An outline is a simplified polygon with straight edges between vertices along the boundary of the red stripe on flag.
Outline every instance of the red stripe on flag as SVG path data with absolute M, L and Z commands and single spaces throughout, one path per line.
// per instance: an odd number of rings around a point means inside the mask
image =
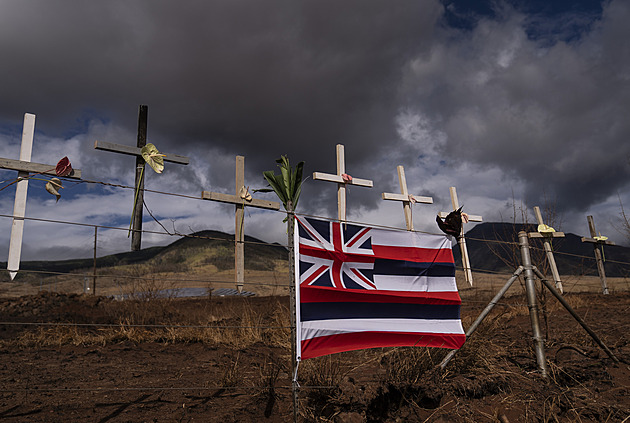
M 312 257 L 330 260 L 337 260 L 341 262 L 364 263 L 374 263 L 374 256 L 370 255 L 357 254 L 353 253 L 345 253 L 341 251 L 336 251 L 326 250 L 322 248 L 308 246 L 300 243 L 299 250 L 299 254 Z
M 301 359 L 303 360 L 329 354 L 368 348 L 411 346 L 422 347 L 431 347 L 455 349 L 459 349 L 465 342 L 465 334 L 408 333 L 394 332 L 356 332 L 352 333 L 324 336 L 302 341 L 301 344 Z
M 457 291 L 451 292 L 428 292 L 398 291 L 374 290 L 362 290 L 340 289 L 328 287 L 312 286 L 301 285 L 300 290 L 300 303 L 323 302 L 357 302 L 380 303 L 424 304 L 461 304 L 461 299 Z
M 374 253 L 374 258 L 420 262 L 429 262 L 450 263 L 454 262 L 452 251 L 450 248 L 438 249 L 408 247 L 390 246 L 376 245 L 372 244 L 372 249 Z

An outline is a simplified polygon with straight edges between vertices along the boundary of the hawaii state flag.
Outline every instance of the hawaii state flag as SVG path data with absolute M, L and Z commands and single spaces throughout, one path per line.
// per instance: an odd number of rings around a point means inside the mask
M 340 352 L 367 348 L 401 346 L 422 346 L 458 349 L 466 341 L 460 318 L 461 300 L 457 290 L 451 242 L 446 236 L 404 231 L 387 230 L 297 216 L 294 237 L 296 270 L 297 336 L 298 360 Z

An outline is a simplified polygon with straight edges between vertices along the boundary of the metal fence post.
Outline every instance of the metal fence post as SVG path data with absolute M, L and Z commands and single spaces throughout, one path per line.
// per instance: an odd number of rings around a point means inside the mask
M 96 281 L 97 277 L 96 275 L 97 247 L 97 234 L 98 226 L 94 226 L 94 241 L 93 262 L 93 273 L 92 294 L 96 296 Z
M 526 283 L 526 292 L 533 335 L 534 344 L 537 361 L 539 369 L 543 377 L 547 379 L 547 370 L 544 344 L 544 340 L 541 333 L 538 316 L 538 308 L 537 304 L 535 282 L 530 255 L 528 237 L 526 232 L 522 231 L 518 233 L 519 240 L 519 244 L 521 251 L 522 263 L 524 268 Z

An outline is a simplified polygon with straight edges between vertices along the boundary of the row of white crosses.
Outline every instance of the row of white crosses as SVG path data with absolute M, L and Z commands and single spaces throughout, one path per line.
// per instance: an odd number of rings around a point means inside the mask
M 346 185 L 352 185 L 366 187 L 373 187 L 373 181 L 352 177 L 346 173 L 345 162 L 344 146 L 339 143 L 336 147 L 337 174 L 330 174 L 318 172 L 313 172 L 313 179 L 337 183 L 338 209 L 338 219 L 341 223 L 346 221 Z M 416 202 L 421 203 L 430 204 L 434 203 L 432 197 L 427 197 L 408 194 L 408 190 L 403 166 L 397 166 L 401 194 L 389 193 L 382 193 L 382 200 L 402 201 L 407 230 L 413 231 L 413 223 L 411 209 L 411 205 Z M 473 282 L 473 277 L 464 235 L 464 226 L 462 223 L 462 230 L 458 238 L 458 242 L 460 247 L 465 277 L 466 281 L 472 286 Z M 455 187 L 450 187 L 450 193 L 453 210 L 457 210 L 459 206 Z M 468 215 L 468 221 L 478 222 L 482 222 L 482 216 Z M 439 212 L 440 217 L 446 217 L 447 212 Z
M 235 195 L 206 191 L 202 191 L 202 199 L 232 204 L 236 205 L 235 218 L 235 281 L 238 291 L 242 292 L 244 284 L 244 207 L 246 206 L 276 210 L 280 209 L 280 204 L 275 202 L 253 199 L 244 182 L 244 156 L 236 156 L 236 191 Z M 146 143 L 147 121 L 148 109 L 146 105 L 141 105 L 139 109 L 138 132 L 137 147 L 129 146 L 98 141 L 95 142 L 94 148 L 100 150 L 135 156 L 136 160 L 136 192 L 138 193 L 134 207 L 135 213 L 133 220 L 132 251 L 140 250 L 141 246 L 143 200 L 144 179 L 140 178 L 145 164 L 141 154 L 141 149 Z M 164 156 L 164 161 L 185 165 L 189 163 L 188 157 L 168 153 Z
M 25 113 L 20 160 L 15 160 L 0 158 L 0 168 L 18 171 L 19 180 L 16 184 L 16 192 L 7 268 L 12 280 L 19 271 L 28 184 L 28 177 L 30 173 L 54 174 L 55 166 L 30 162 L 31 156 L 35 122 L 35 115 Z M 280 203 L 252 198 L 244 182 L 244 157 L 236 156 L 236 193 L 232 195 L 208 191 L 202 191 L 202 199 L 235 204 L 235 280 L 238 291 L 242 291 L 244 283 L 244 206 L 267 209 L 279 210 Z M 141 244 L 144 179 L 139 177 L 143 173 L 144 163 L 141 154 L 141 149 L 146 143 L 148 107 L 142 104 L 139 109 L 137 147 L 98 141 L 94 145 L 94 149 L 128 155 L 136 156 L 136 190 L 138 194 L 136 198 L 132 240 L 132 251 L 140 250 Z M 337 154 L 337 174 L 329 174 L 318 172 L 313 173 L 314 179 L 338 183 L 338 216 L 340 221 L 346 221 L 346 185 L 373 187 L 373 182 L 369 180 L 354 178 L 346 174 L 344 146 L 340 144 L 336 146 Z M 398 165 L 398 174 L 401 194 L 383 193 L 381 197 L 385 200 L 402 201 L 407 229 L 414 230 L 411 209 L 411 203 L 433 203 L 433 198 L 414 195 L 409 195 L 403 167 Z M 189 158 L 170 153 L 165 155 L 164 161 L 185 165 L 189 163 Z M 470 269 L 462 228 L 462 234 L 459 238 L 465 269 Z M 454 209 L 458 208 L 455 188 L 451 188 L 451 195 Z M 75 168 L 69 178 L 81 179 L 81 171 Z M 467 272 L 466 280 L 472 285 L 472 272 Z M 474 216 L 471 220 L 480 221 L 480 217 Z
M 19 270 L 28 184 L 28 178 L 31 173 L 54 175 L 55 166 L 30 162 L 31 157 L 35 123 L 35 115 L 26 113 L 24 119 L 22 140 L 19 160 L 0 158 L 0 168 L 18 171 L 13 218 L 7 267 L 12 280 Z M 234 195 L 205 191 L 201 192 L 203 199 L 231 204 L 235 204 L 235 281 L 240 293 L 244 284 L 244 206 L 275 210 L 279 210 L 280 203 L 252 198 L 244 182 L 244 156 L 236 156 L 236 191 Z M 142 230 L 142 193 L 144 186 L 143 179 L 138 177 L 144 164 L 141 155 L 141 147 L 146 144 L 147 121 L 148 106 L 141 105 L 139 111 L 138 138 L 137 148 L 128 146 L 96 141 L 94 147 L 96 149 L 136 156 L 136 189 L 139 193 L 135 209 L 137 215 L 133 226 L 132 250 L 139 250 Z M 344 146 L 340 144 L 336 146 L 337 174 L 314 172 L 313 179 L 338 183 L 338 220 L 346 222 L 346 185 L 373 187 L 373 181 L 364 179 L 354 178 L 346 173 Z M 382 193 L 382 200 L 401 201 L 403 208 L 407 230 L 414 231 L 411 209 L 413 203 L 433 204 L 433 198 L 409 194 L 403 166 L 397 166 L 400 189 L 400 193 Z M 563 232 L 541 231 L 541 227 L 545 228 L 539 208 L 535 206 L 534 210 L 540 231 L 528 234 L 532 238 L 543 238 L 544 247 L 556 286 L 562 292 L 563 288 L 550 245 L 551 237 L 564 237 Z M 602 245 L 615 245 L 604 237 L 596 235 L 592 216 L 587 217 L 592 238 L 582 238 L 583 242 L 593 243 L 604 294 L 608 293 L 603 265 Z M 462 232 L 458 238 L 466 281 L 472 286 L 473 280 L 471 267 L 462 224 Z M 187 165 L 189 158 L 173 154 L 167 154 L 164 161 Z M 459 204 L 455 187 L 449 187 L 453 210 L 458 210 Z M 68 178 L 81 179 L 81 171 L 75 168 Z M 467 215 L 467 221 L 482 222 L 482 216 Z M 445 218 L 449 212 L 440 212 L 438 216 Z
M 244 205 L 275 210 L 279 209 L 280 203 L 253 199 L 244 184 L 244 157 L 236 156 L 236 194 L 230 195 L 207 191 L 202 192 L 202 199 L 235 204 L 235 280 L 238 290 L 242 291 L 244 280 Z M 141 105 L 139 111 L 137 147 L 95 141 L 94 149 L 136 156 L 136 190 L 139 194 L 136 198 L 132 243 L 132 250 L 137 252 L 141 247 L 143 196 L 144 180 L 140 177 L 144 163 L 141 157 L 141 149 L 146 143 L 148 106 Z M 17 183 L 12 231 L 9 253 L 8 268 L 13 280 L 19 267 L 28 181 L 22 180 Z M 41 165 L 30 162 L 34 129 L 35 116 L 27 113 L 25 117 L 20 160 L 0 159 L 0 167 L 19 171 L 18 178 L 26 178 L 30 172 L 50 172 L 51 165 Z M 337 174 L 314 173 L 314 179 L 338 183 L 338 216 L 340 221 L 346 221 L 346 184 L 368 187 L 373 187 L 373 181 L 350 177 L 345 170 L 344 145 L 337 145 Z M 402 201 L 407 229 L 413 231 L 411 204 L 417 202 L 432 204 L 434 199 L 428 197 L 409 195 L 403 166 L 397 166 L 401 194 L 383 193 L 381 197 L 385 200 Z M 472 275 L 463 233 L 459 238 L 466 279 L 472 286 Z M 187 165 L 190 160 L 186 157 L 167 153 L 165 161 Z M 455 188 L 451 186 L 451 198 L 454 210 L 459 208 Z M 73 176 L 80 179 L 80 171 L 76 170 Z M 480 217 L 469 217 L 474 221 L 481 221 Z
M 226 194 L 208 191 L 202 191 L 201 198 L 207 200 L 216 201 L 235 205 L 235 283 L 239 292 L 243 290 L 245 276 L 244 263 L 244 206 L 275 210 L 279 210 L 280 203 L 252 198 L 244 182 L 244 156 L 236 156 L 236 190 L 235 195 Z M 133 220 L 132 251 L 136 251 L 141 249 L 142 220 L 143 200 L 142 196 L 144 185 L 144 181 L 140 176 L 144 167 L 144 161 L 141 155 L 141 149 L 146 143 L 147 121 L 148 107 L 142 104 L 139 109 L 138 134 L 137 147 L 133 147 L 105 142 L 95 141 L 94 149 L 136 156 L 136 189 L 138 193 L 134 207 L 135 213 Z M 168 153 L 164 156 L 164 161 L 185 165 L 189 163 L 188 157 Z
M 0 158 L 0 169 L 18 170 L 18 181 L 16 185 L 16 191 L 7 267 L 11 279 L 13 280 L 19 269 L 20 263 L 29 175 L 34 174 L 55 175 L 55 165 L 32 163 L 31 158 L 35 124 L 35 115 L 26 113 L 24 119 L 22 139 L 19 160 Z M 141 249 L 142 220 L 144 181 L 141 177 L 145 164 L 141 154 L 141 148 L 146 145 L 147 121 L 148 109 L 147 105 L 140 105 L 139 112 L 137 147 L 96 141 L 94 147 L 95 149 L 119 153 L 136 157 L 136 174 L 135 187 L 137 194 L 134 209 L 133 231 L 131 245 L 132 251 L 137 251 Z M 190 160 L 186 157 L 168 153 L 164 159 L 169 162 L 187 165 Z M 81 179 L 81 170 L 73 169 L 71 174 L 64 177 L 75 179 Z
M 14 170 L 18 171 L 14 209 L 7 266 L 11 279 L 18 273 L 20 263 L 29 175 L 34 174 L 55 175 L 55 166 L 31 162 L 35 123 L 35 115 L 27 113 L 24 118 L 22 139 L 19 160 L 0 158 L 0 169 Z M 252 198 L 244 182 L 244 156 L 236 156 L 236 195 L 231 195 L 207 191 L 202 192 L 202 199 L 235 204 L 235 281 L 240 293 L 244 283 L 244 206 L 275 210 L 279 210 L 280 203 Z M 136 189 L 138 195 L 136 200 L 132 244 L 132 250 L 139 250 L 141 241 L 144 179 L 139 178 L 145 165 L 141 155 L 141 149 L 146 143 L 148 106 L 142 104 L 139 109 L 138 134 L 137 147 L 95 141 L 95 149 L 136 156 Z M 372 188 L 374 182 L 364 179 L 354 178 L 346 173 L 344 147 L 340 143 L 336 148 L 337 174 L 330 174 L 318 172 L 313 173 L 314 179 L 338 183 L 338 219 L 342 222 L 346 221 L 346 184 Z M 414 231 L 411 209 L 413 203 L 433 204 L 433 198 L 409 194 L 403 166 L 397 166 L 401 194 L 382 193 L 383 200 L 401 201 L 403 208 L 407 230 Z M 557 288 L 562 292 L 563 288 L 550 245 L 551 238 L 564 236 L 563 232 L 557 232 L 543 223 L 539 207 L 533 207 L 539 227 L 539 231 L 528 234 L 530 238 L 542 238 L 549 265 Z M 603 245 L 616 245 L 605 237 L 597 236 L 592 216 L 587 216 L 591 238 L 582 238 L 582 242 L 593 243 L 596 260 L 604 294 L 608 293 L 604 268 Z M 462 231 L 458 238 L 466 281 L 472 286 L 473 280 L 471 267 L 462 224 Z M 168 153 L 163 160 L 170 162 L 187 165 L 190 160 L 186 157 Z M 458 210 L 459 204 L 455 187 L 449 187 L 453 210 Z M 74 168 L 68 178 L 81 179 L 81 171 Z M 468 215 L 466 221 L 481 222 L 482 216 Z M 447 216 L 448 212 L 440 212 L 439 216 L 443 218 Z
M 202 199 L 235 205 L 235 281 L 238 291 L 242 292 L 245 278 L 244 263 L 244 206 L 272 210 L 280 210 L 281 203 L 253 198 L 244 180 L 244 156 L 236 156 L 236 174 L 235 195 L 221 193 L 209 191 L 202 191 Z M 346 222 L 346 185 L 352 185 L 366 187 L 372 187 L 374 181 L 352 177 L 345 172 L 345 161 L 344 146 L 340 144 L 336 146 L 337 160 L 337 174 L 314 172 L 313 179 L 337 183 L 338 197 L 338 217 L 341 222 Z M 402 201 L 408 230 L 413 230 L 413 225 L 411 211 L 411 203 L 417 202 L 424 203 L 433 203 L 433 198 L 408 194 L 407 186 L 403 167 L 399 165 L 398 170 L 401 194 L 385 193 L 381 194 L 384 200 Z M 474 221 L 481 221 L 481 216 L 473 216 Z M 467 280 L 472 286 L 472 272 Z M 452 187 L 452 195 L 457 195 Z M 464 243 L 462 248 L 466 248 Z M 456 196 L 454 200 L 457 203 Z
M 563 232 L 556 232 L 553 228 L 543 223 L 542 215 L 537 205 L 534 210 L 538 226 L 538 232 L 527 233 L 530 238 L 542 238 L 544 249 L 554 281 L 560 293 L 563 293 L 563 287 L 551 247 L 551 241 L 553 238 L 566 236 Z M 615 246 L 614 242 L 608 240 L 608 238 L 596 232 L 593 216 L 587 216 L 587 220 L 591 237 L 582 237 L 581 242 L 593 243 L 594 252 L 603 294 L 609 294 L 604 266 L 604 261 L 603 246 L 608 245 Z
M 28 184 L 28 177 L 32 173 L 55 175 L 55 165 L 49 165 L 30 162 L 33 142 L 35 122 L 35 115 L 26 113 L 24 120 L 20 159 L 16 160 L 0 158 L 0 169 L 18 170 L 12 228 L 7 266 L 12 281 L 19 270 Z M 235 204 L 236 208 L 235 238 L 236 248 L 235 256 L 236 266 L 235 280 L 239 291 L 242 291 L 244 279 L 244 206 L 279 210 L 280 203 L 263 200 L 253 199 L 244 184 L 244 157 L 236 156 L 236 195 L 232 196 L 225 194 L 206 191 L 201 192 L 203 199 Z M 137 147 L 100 141 L 95 141 L 94 148 L 99 150 L 134 156 L 136 157 L 136 170 L 135 189 L 137 193 L 134 209 L 134 216 L 132 232 L 131 251 L 137 251 L 141 249 L 144 180 L 141 176 L 145 165 L 141 150 L 146 144 L 148 109 L 147 105 L 140 105 L 139 110 Z M 189 164 L 189 157 L 169 153 L 165 154 L 164 161 L 185 165 Z M 81 170 L 73 169 L 72 173 L 66 177 L 76 179 L 81 179 Z

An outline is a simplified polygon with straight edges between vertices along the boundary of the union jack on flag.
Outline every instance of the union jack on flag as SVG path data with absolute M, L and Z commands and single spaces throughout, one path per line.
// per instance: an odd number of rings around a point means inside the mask
M 371 242 L 371 228 L 357 226 L 311 219 L 304 219 L 299 226 L 300 240 L 300 261 L 301 285 L 321 286 L 350 289 L 376 289 L 373 279 L 374 257 Z
M 425 346 L 451 348 L 459 348 L 466 341 L 460 318 L 461 303 L 455 280 L 455 269 L 450 239 L 443 235 L 422 234 L 415 232 L 387 230 L 318 219 L 296 217 L 294 237 L 296 268 L 297 337 L 298 359 L 305 359 L 338 352 L 367 348 L 391 346 Z

